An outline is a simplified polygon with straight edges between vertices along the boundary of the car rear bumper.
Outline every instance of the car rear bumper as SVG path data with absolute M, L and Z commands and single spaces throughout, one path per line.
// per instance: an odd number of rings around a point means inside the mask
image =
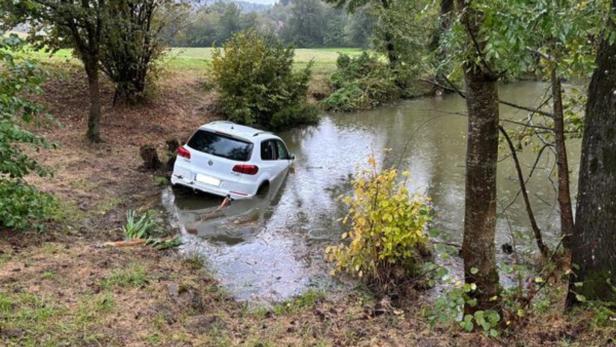
M 171 181 L 172 185 L 180 185 L 208 193 L 224 197 L 229 197 L 234 200 L 247 199 L 254 197 L 255 194 L 244 193 L 241 191 L 249 191 L 250 186 L 237 183 L 231 183 L 233 184 L 226 183 L 226 185 L 231 185 L 232 189 L 205 184 L 195 180 L 195 174 L 191 172 L 184 172 L 184 175 L 178 174 L 174 171 L 171 177 Z

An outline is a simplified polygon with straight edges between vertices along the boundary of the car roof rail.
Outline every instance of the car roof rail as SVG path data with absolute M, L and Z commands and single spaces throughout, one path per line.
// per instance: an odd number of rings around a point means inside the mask
M 255 133 L 254 132 L 253 137 L 255 137 L 262 134 L 270 134 L 270 132 L 266 131 L 259 131 Z

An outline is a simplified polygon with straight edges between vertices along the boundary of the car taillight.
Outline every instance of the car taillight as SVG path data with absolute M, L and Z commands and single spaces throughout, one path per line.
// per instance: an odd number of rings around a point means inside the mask
M 184 158 L 189 159 L 191 158 L 191 154 L 190 153 L 187 149 L 182 146 L 179 146 L 177 150 L 177 155 Z
M 242 164 L 238 164 L 234 166 L 232 170 L 235 172 L 245 174 L 251 175 L 255 175 L 258 171 L 258 167 L 256 165 Z

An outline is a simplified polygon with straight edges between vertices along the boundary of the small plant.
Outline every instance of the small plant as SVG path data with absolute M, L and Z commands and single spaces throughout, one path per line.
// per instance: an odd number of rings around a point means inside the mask
M 149 211 L 144 214 L 140 217 L 137 217 L 136 212 L 130 209 L 127 213 L 127 221 L 122 230 L 125 236 L 125 238 L 129 240 L 134 239 L 150 239 L 153 235 L 158 233 L 158 225 L 154 219 L 154 215 Z
M 170 239 L 149 239 L 146 243 L 151 246 L 159 250 L 164 250 L 172 248 L 178 247 L 181 245 L 181 241 L 179 237 L 178 238 L 177 236 Z
M 471 295 L 478 290 L 475 283 L 468 283 L 456 282 L 451 289 L 447 291 L 445 295 L 438 298 L 428 313 L 428 319 L 431 324 L 436 325 L 449 325 L 455 322 L 465 331 L 470 332 L 480 328 L 487 336 L 496 337 L 500 335 L 500 331 L 499 327 L 501 320 L 500 314 L 495 310 L 478 310 L 472 313 L 464 314 L 464 306 L 476 307 L 478 301 Z
M 148 211 L 140 217 L 132 210 L 127 211 L 127 222 L 122 228 L 126 240 L 133 240 L 138 239 L 145 240 L 147 244 L 159 250 L 163 250 L 177 247 L 181 244 L 181 240 L 177 236 L 170 239 L 161 238 L 162 232 L 157 222 L 156 222 L 154 213 Z
M 341 198 L 350 209 L 342 224 L 350 225 L 350 230 L 342 234 L 343 244 L 328 247 L 326 251 L 328 260 L 335 262 L 334 273 L 345 272 L 365 280 L 370 284 L 388 285 L 392 281 L 396 283 L 417 275 L 427 241 L 425 231 L 431 219 L 431 209 L 427 198 L 419 195 L 411 196 L 406 186 L 408 173 L 402 173 L 402 180 L 398 181 L 399 176 L 397 170 L 391 169 L 378 172 L 374 158 L 369 158 L 370 167 L 359 174 L 353 181 L 353 195 Z

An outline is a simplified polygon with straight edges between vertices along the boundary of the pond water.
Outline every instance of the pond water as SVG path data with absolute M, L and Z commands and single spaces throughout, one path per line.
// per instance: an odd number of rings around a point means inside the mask
M 435 226 L 449 242 L 461 243 L 464 211 L 464 173 L 467 120 L 458 113 L 466 113 L 465 100 L 453 94 L 441 97 L 416 99 L 366 112 L 324 115 L 317 126 L 294 130 L 280 134 L 296 157 L 294 167 L 288 175 L 271 185 L 268 196 L 248 201 L 237 201 L 219 213 L 213 212 L 222 199 L 182 189 L 166 189 L 163 193 L 163 202 L 183 231 L 183 252 L 202 255 L 225 287 L 240 300 L 268 301 L 285 299 L 312 287 L 335 287 L 340 284 L 328 275 L 328 265 L 323 260 L 324 247 L 338 241 L 343 228 L 338 221 L 346 213 L 337 196 L 350 192 L 352 175 L 361 167 L 366 167 L 368 156 L 373 155 L 382 167 L 396 166 L 411 173 L 409 188 L 414 192 L 420 192 L 431 197 L 435 210 Z M 498 221 L 496 242 L 499 262 L 506 263 L 511 257 L 501 252 L 501 244 L 512 243 L 512 235 L 516 235 L 515 243 L 520 252 L 534 252 L 535 248 L 522 200 L 519 196 L 506 211 L 502 211 L 518 194 L 519 187 L 512 160 L 508 156 L 508 148 L 503 145 L 500 150 L 501 160 L 498 167 L 498 208 L 501 213 Z M 560 231 L 555 189 L 551 181 L 555 181 L 554 155 L 544 155 L 528 185 L 536 217 L 548 242 L 554 244 Z M 529 106 L 538 105 L 545 93 L 546 84 L 532 82 L 501 85 L 499 94 L 502 99 Z M 572 192 L 576 192 L 580 141 L 573 140 L 568 143 L 571 173 Z M 529 173 L 537 154 L 529 148 L 520 154 L 525 174 Z M 501 118 L 516 120 L 526 117 L 526 112 L 501 106 Z M 447 262 L 455 274 L 460 271 L 461 260 L 454 257 Z

